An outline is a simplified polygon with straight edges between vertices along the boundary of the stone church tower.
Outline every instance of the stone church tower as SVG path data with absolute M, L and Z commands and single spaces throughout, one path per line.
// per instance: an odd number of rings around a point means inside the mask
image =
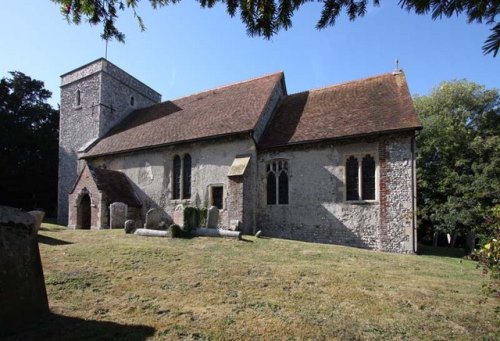
M 58 224 L 67 225 L 68 219 L 68 196 L 83 165 L 78 160 L 78 154 L 84 152 L 99 138 L 108 132 L 114 125 L 125 117 L 133 110 L 152 105 L 161 101 L 161 95 L 135 78 L 103 58 L 101 58 L 60 76 L 61 78 L 60 130 L 59 135 L 59 171 L 58 194 Z

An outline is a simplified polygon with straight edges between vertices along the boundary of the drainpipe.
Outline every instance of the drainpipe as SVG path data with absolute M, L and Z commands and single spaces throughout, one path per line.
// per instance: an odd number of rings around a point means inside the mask
M 415 151 L 416 138 L 418 135 L 418 131 L 415 132 L 411 139 L 411 152 L 412 158 L 411 175 L 412 187 L 411 185 L 412 205 L 412 223 L 413 243 L 412 247 L 415 254 L 417 251 L 417 243 L 416 218 L 417 220 L 416 213 L 416 149 Z

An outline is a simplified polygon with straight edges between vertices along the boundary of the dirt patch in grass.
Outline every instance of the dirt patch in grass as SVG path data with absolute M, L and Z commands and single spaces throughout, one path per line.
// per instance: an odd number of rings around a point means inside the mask
M 314 244 L 283 240 L 245 237 L 253 243 L 216 238 L 172 239 L 139 237 L 116 230 L 94 231 L 49 230 L 40 231 L 40 236 L 57 239 L 65 243 L 40 243 L 43 264 L 51 309 L 55 315 L 85 321 L 111 323 L 110 331 L 116 326 L 137 326 L 141 338 L 206 340 L 211 339 L 435 339 L 494 339 L 499 337 L 498 300 L 493 298 L 485 300 L 481 292 L 482 283 L 486 280 L 470 261 L 455 258 L 390 254 L 331 245 Z M 142 333 L 142 326 L 155 331 Z M 86 329 L 82 335 L 94 335 Z

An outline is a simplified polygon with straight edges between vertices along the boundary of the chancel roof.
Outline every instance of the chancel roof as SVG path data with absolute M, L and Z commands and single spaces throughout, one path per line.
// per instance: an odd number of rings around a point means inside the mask
M 419 129 L 421 125 L 417 117 L 413 102 L 406 83 L 404 73 L 400 72 L 395 74 L 391 73 L 323 88 L 285 96 L 282 100 L 274 117 L 259 143 L 260 147 L 268 148 L 324 140 L 353 137 L 395 131 Z

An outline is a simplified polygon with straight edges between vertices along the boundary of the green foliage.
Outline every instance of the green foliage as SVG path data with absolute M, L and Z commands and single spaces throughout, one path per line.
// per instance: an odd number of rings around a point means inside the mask
M 44 83 L 33 79 L 20 72 L 10 72 L 10 78 L 1 78 L 0 84 L 0 204 L 29 209 L 40 207 L 44 209 L 49 216 L 54 214 L 57 197 L 58 145 L 59 112 L 45 102 L 51 97 L 51 92 L 44 88 Z
M 199 219 L 200 226 L 206 226 L 207 222 L 207 218 L 208 210 L 206 207 L 201 207 L 203 208 L 199 208 L 199 212 L 200 220 Z
M 192 228 L 196 228 L 200 226 L 199 221 L 200 223 L 200 213 L 198 208 L 189 206 L 184 209 L 184 223 L 182 229 L 185 232 L 190 232 Z
M 494 230 L 494 237 L 489 240 L 479 251 L 475 252 L 472 258 L 478 260 L 478 267 L 482 268 L 484 274 L 490 273 L 490 282 L 484 286 L 488 293 L 500 296 L 500 205 L 496 205 L 491 211 L 492 222 L 492 227 Z
M 268 39 L 282 29 L 286 30 L 292 26 L 292 17 L 303 5 L 313 0 L 199 0 L 201 7 L 210 9 L 218 3 L 225 4 L 228 14 L 233 18 L 239 10 L 241 19 L 247 28 L 247 33 L 251 36 L 262 36 Z M 61 12 L 66 16 L 67 20 L 77 24 L 81 23 L 82 17 L 94 25 L 103 23 L 103 39 L 116 39 L 123 42 L 125 35 L 116 28 L 115 24 L 118 10 L 131 9 L 139 24 L 140 28 L 144 30 L 145 26 L 136 10 L 140 0 L 51 0 L 61 6 Z M 495 24 L 496 16 L 500 11 L 500 7 L 496 1 L 469 0 L 465 1 L 454 0 L 450 1 L 434 0 L 400 0 L 399 3 L 402 8 L 420 14 L 426 14 L 432 11 L 432 18 L 450 17 L 462 13 L 466 14 L 469 22 L 485 23 L 489 25 Z M 341 13 L 345 10 L 350 20 L 365 16 L 370 0 L 324 0 L 320 18 L 315 26 L 320 30 L 328 26 L 333 26 Z M 500 46 L 500 24 L 496 24 L 492 29 L 492 33 L 483 46 L 483 52 L 496 55 Z M 180 0 L 150 0 L 151 7 L 156 8 L 180 2 Z M 375 6 L 379 6 L 379 0 L 370 1 Z
M 483 241 L 493 233 L 491 222 L 492 208 L 500 202 L 500 93 L 497 89 L 488 90 L 476 83 L 465 81 L 443 82 L 429 96 L 415 97 L 415 104 L 423 129 L 417 139 L 418 152 L 417 165 L 419 227 L 423 229 L 426 235 L 430 235 L 433 231 L 466 233 L 472 230 Z

